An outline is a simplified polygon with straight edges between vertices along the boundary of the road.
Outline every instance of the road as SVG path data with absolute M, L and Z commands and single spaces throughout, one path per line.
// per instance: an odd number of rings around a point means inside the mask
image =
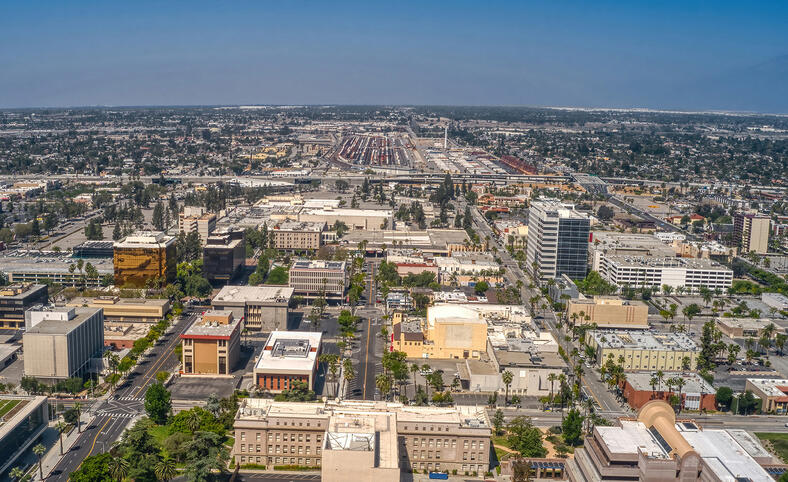
M 115 393 L 105 401 L 94 404 L 95 417 L 69 451 L 64 455 L 47 478 L 52 481 L 66 481 L 70 473 L 76 470 L 85 458 L 108 450 L 116 440 L 118 440 L 129 423 L 144 412 L 144 397 L 146 388 L 156 381 L 156 374 L 161 371 L 171 372 L 180 364 L 173 351 L 180 341 L 179 336 L 195 319 L 197 312 L 184 312 L 183 316 L 159 341 L 128 376 L 125 382 L 116 389 Z
M 518 281 L 524 281 L 520 292 L 521 298 L 525 304 L 530 298 L 535 296 L 542 300 L 544 297 L 534 282 L 534 288 L 529 288 L 526 281 L 532 278 L 521 269 L 517 261 L 513 259 L 505 248 L 498 240 L 492 229 L 475 206 L 468 206 L 472 215 L 475 228 L 481 239 L 489 237 L 490 243 L 497 247 L 497 254 L 501 259 L 502 263 L 506 270 L 504 277 L 510 286 L 516 286 Z M 601 410 L 609 412 L 624 412 L 628 410 L 619 403 L 605 385 L 595 379 L 595 375 L 586 367 L 589 372 L 580 379 L 586 391 L 597 403 Z M 558 327 L 558 321 L 553 310 L 549 308 L 545 310 L 537 310 L 534 318 L 544 323 L 558 343 L 568 355 L 575 346 L 570 341 L 565 341 L 565 335 Z M 459 200 L 458 212 L 463 212 L 467 204 L 464 200 Z

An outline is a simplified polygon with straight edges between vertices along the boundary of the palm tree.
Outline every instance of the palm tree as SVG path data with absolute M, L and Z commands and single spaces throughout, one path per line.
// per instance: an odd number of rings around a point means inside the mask
M 651 398 L 656 399 L 656 387 L 659 382 L 658 378 L 655 376 L 656 377 L 651 377 L 650 382 L 650 386 L 651 384 L 653 394 Z
M 388 398 L 388 394 L 392 386 L 390 377 L 388 375 L 380 374 L 375 379 L 375 384 L 380 392 L 382 397 Z
M 550 373 L 548 376 L 548 381 L 549 381 L 551 385 L 550 392 L 550 399 L 551 405 L 552 405 L 554 397 L 554 382 L 557 381 L 558 377 L 555 373 Z
M 108 467 L 110 475 L 116 480 L 121 481 L 127 477 L 129 469 L 129 463 L 124 458 L 120 457 L 112 457 L 108 462 Z
M 505 385 L 505 406 L 508 405 L 508 394 L 509 388 L 513 380 L 513 374 L 511 371 L 505 370 L 502 375 L 502 379 Z
M 67 431 L 68 427 L 68 425 L 62 421 L 58 421 L 55 427 L 59 433 L 60 451 L 61 457 L 64 453 L 63 446 L 63 433 Z
M 416 380 L 416 375 L 419 371 L 420 369 L 418 365 L 414 363 L 410 366 L 410 370 L 412 374 L 413 378 L 414 390 L 414 398 L 417 391 Z
M 679 405 L 678 409 L 679 413 L 680 413 L 682 405 L 682 400 L 681 398 L 683 386 L 687 383 L 685 379 L 681 377 L 677 377 L 674 381 L 678 389 L 678 393 Z
M 77 414 L 77 425 L 78 433 L 81 433 L 81 415 L 82 403 L 77 401 L 74 405 L 74 410 L 76 410 Z
M 168 481 L 174 478 L 177 473 L 175 461 L 172 458 L 166 457 L 155 465 L 155 474 L 158 479 L 164 481 Z
M 19 467 L 14 467 L 9 473 L 9 477 L 13 479 L 14 480 L 21 480 L 25 475 L 25 473 L 23 469 Z
M 45 446 L 39 443 L 33 447 L 33 453 L 37 456 L 40 476 L 40 479 L 43 480 L 42 456 L 47 452 Z
M 186 424 L 190 431 L 194 433 L 199 430 L 201 423 L 200 415 L 195 411 L 191 410 L 187 416 L 186 420 Z
M 656 375 L 656 376 L 658 380 L 658 389 L 659 387 L 661 392 L 661 383 L 663 382 L 664 378 L 664 372 L 661 370 L 657 370 Z

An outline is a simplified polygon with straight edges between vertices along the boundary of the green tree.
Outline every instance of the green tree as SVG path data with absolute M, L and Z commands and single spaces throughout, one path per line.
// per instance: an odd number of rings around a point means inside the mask
M 85 458 L 77 470 L 68 475 L 71 482 L 111 482 L 116 479 L 111 475 L 109 468 L 109 463 L 114 457 L 110 453 L 107 452 Z
M 500 409 L 496 409 L 492 419 L 493 427 L 494 427 L 495 435 L 501 435 L 503 430 L 504 422 L 504 412 Z
M 485 281 L 480 281 L 475 284 L 474 289 L 474 290 L 477 295 L 482 295 L 486 293 L 489 288 L 489 284 Z
M 40 480 L 44 480 L 43 474 L 42 461 L 42 457 L 46 452 L 45 446 L 39 443 L 33 447 L 32 452 L 37 456 L 38 460 L 38 465 L 40 476 Z
M 288 272 L 286 267 L 282 266 L 278 266 L 271 270 L 268 276 L 267 283 L 277 285 L 284 285 L 288 283 Z
M 160 383 L 155 383 L 148 388 L 145 395 L 145 409 L 148 415 L 153 422 L 159 425 L 165 424 L 171 412 L 171 397 L 169 391 Z
M 157 202 L 153 209 L 152 218 L 152 223 L 156 230 L 163 231 L 165 227 L 164 222 L 164 208 L 162 202 Z
M 226 447 L 223 443 L 222 437 L 212 432 L 203 432 L 201 431 L 196 433 L 193 439 L 185 445 L 184 450 L 186 454 L 186 468 L 185 475 L 189 481 L 198 482 L 207 482 L 211 480 L 214 471 L 219 471 L 220 475 L 225 472 L 229 455 Z
M 583 418 L 578 409 L 572 408 L 567 414 L 562 423 L 562 433 L 564 442 L 573 446 L 579 444 L 582 431 Z
M 542 433 L 538 428 L 534 427 L 529 417 L 519 416 L 511 420 L 507 426 L 508 435 L 507 440 L 509 447 L 518 452 L 524 457 L 545 457 L 547 453 L 542 441 Z
M 59 436 L 60 449 L 60 453 L 61 457 L 64 453 L 63 448 L 63 435 L 68 429 L 68 424 L 62 421 L 58 421 L 55 427 L 58 432 Z
M 733 392 L 731 388 L 724 386 L 718 388 L 715 397 L 716 402 L 718 406 L 722 407 L 726 410 L 730 408 L 730 406 L 733 400 Z

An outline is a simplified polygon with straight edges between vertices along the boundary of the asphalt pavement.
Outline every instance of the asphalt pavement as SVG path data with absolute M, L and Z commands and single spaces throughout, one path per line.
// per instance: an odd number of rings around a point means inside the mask
M 173 350 L 179 342 L 179 336 L 194 320 L 196 312 L 185 313 L 179 321 L 158 342 L 147 355 L 143 355 L 139 364 L 127 377 L 123 384 L 116 388 L 115 392 L 102 402 L 94 403 L 92 408 L 96 416 L 90 425 L 85 428 L 82 434 L 49 475 L 47 479 L 53 481 L 67 481 L 70 473 L 76 470 L 85 458 L 107 451 L 120 437 L 132 420 L 144 414 L 144 397 L 146 388 L 156 381 L 156 374 L 160 371 L 172 371 L 180 364 Z

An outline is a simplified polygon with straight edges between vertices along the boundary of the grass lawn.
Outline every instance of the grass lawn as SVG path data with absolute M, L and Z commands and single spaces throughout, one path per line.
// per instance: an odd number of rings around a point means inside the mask
M 771 451 L 784 461 L 788 460 L 788 433 L 770 433 L 756 432 L 755 435 L 762 441 L 767 441 L 770 446 Z
M 7 400 L 3 401 L 0 401 L 0 417 L 4 416 L 9 412 L 17 405 L 22 401 L 20 400 Z
M 164 440 L 170 435 L 168 426 L 152 426 L 148 432 L 155 440 L 160 446 L 162 445 Z

